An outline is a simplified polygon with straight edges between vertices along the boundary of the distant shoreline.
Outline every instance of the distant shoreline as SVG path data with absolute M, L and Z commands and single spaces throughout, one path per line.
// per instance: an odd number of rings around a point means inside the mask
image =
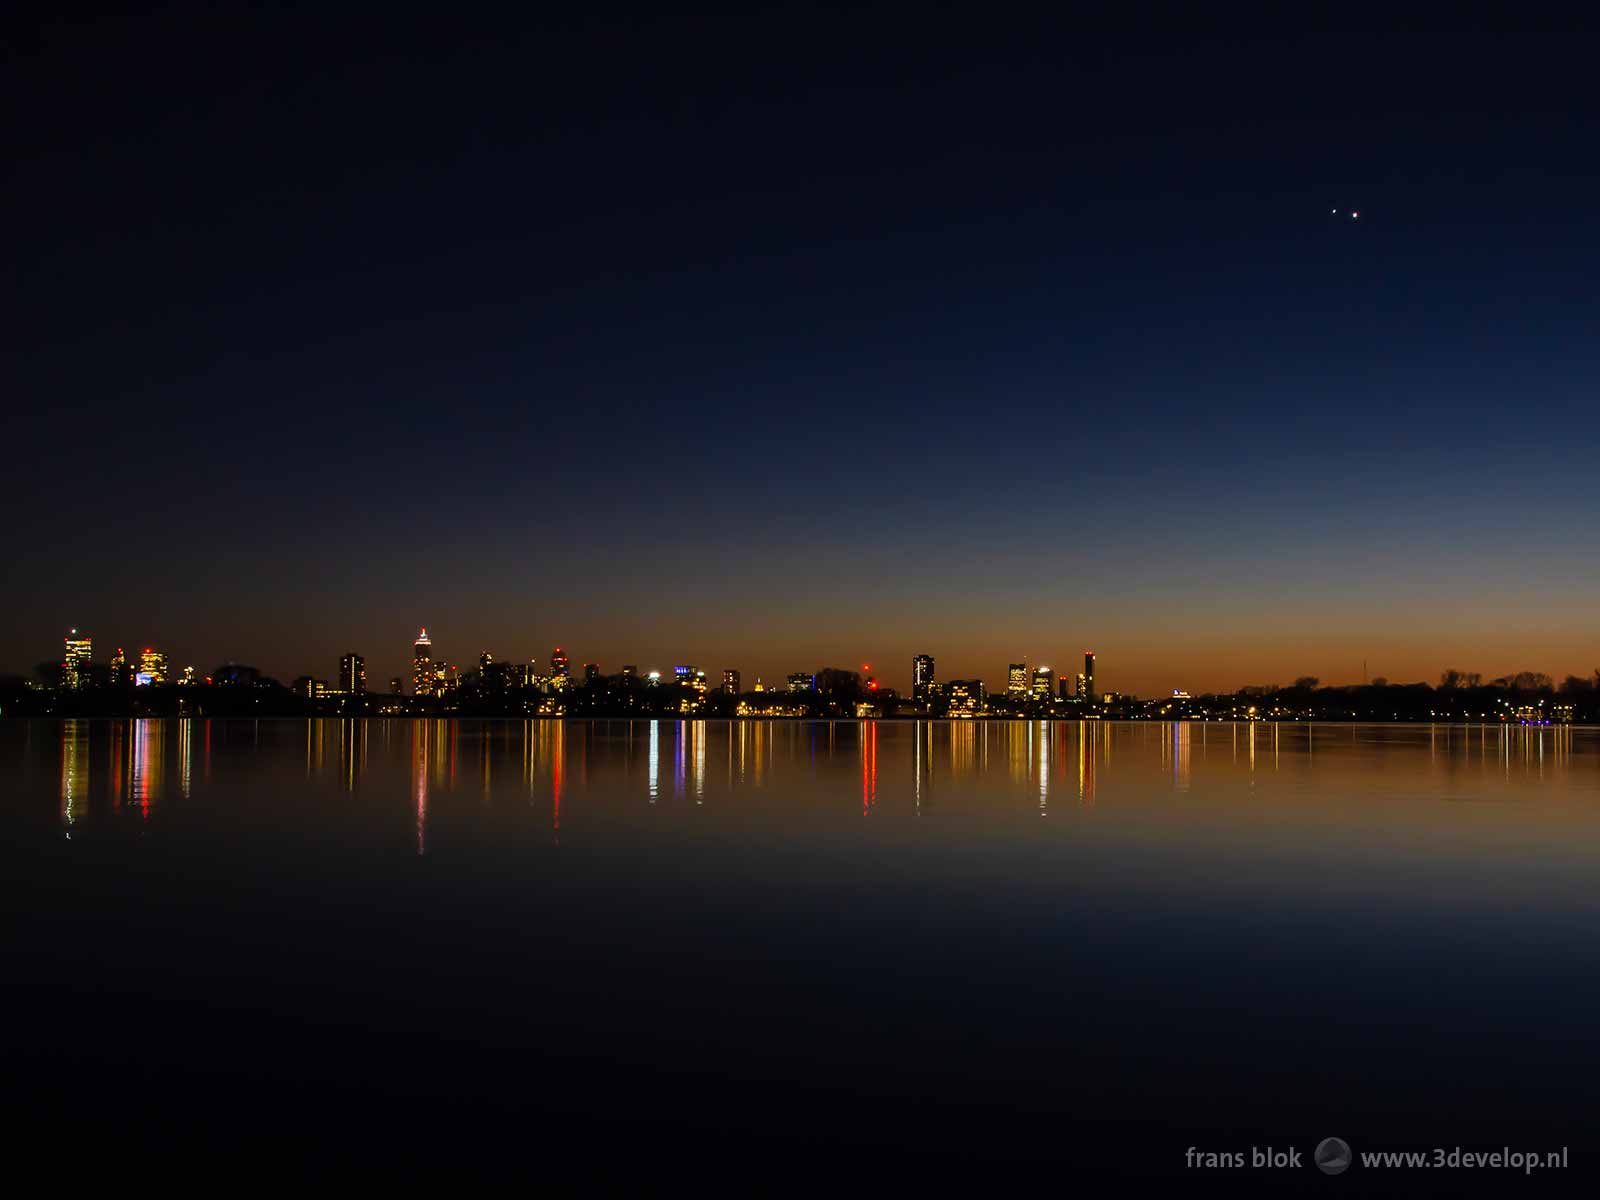
M 931 724 L 966 725 L 992 724 L 1129 725 L 1137 726 L 1175 724 L 1219 726 L 1436 726 L 1520 729 L 1600 729 L 1600 722 L 1578 721 L 1521 722 L 1476 718 L 1263 717 L 1252 719 L 1193 716 L 1117 717 L 1027 716 L 1002 714 L 968 717 L 898 715 L 878 716 L 672 714 L 653 716 L 621 715 L 520 715 L 459 713 L 319 714 L 275 714 L 255 715 L 234 713 L 192 714 L 166 712 L 138 714 L 0 714 L 0 723 L 79 721 L 108 722 L 153 720 L 300 723 L 319 721 L 359 722 L 420 721 L 474 721 L 488 723 L 647 723 L 654 722 L 839 724 L 887 723 L 900 725 Z

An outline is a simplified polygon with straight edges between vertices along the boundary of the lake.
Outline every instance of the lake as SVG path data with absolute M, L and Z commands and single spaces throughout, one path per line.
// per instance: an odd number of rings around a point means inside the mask
M 1217 1183 L 1185 1162 L 1186 1149 L 1310 1148 L 1329 1134 L 1365 1148 L 1570 1148 L 1572 1166 L 1533 1183 L 1593 1181 L 1600 1037 L 1600 729 L 1560 727 L 988 722 L 0 721 L 8 1138 L 66 1171 L 267 1174 L 714 1187 L 1007 1185 L 1049 1171 L 1061 1186 L 1097 1175 Z M 1332 1181 L 1310 1166 L 1283 1173 L 1301 1187 L 1378 1188 L 1376 1169 Z M 1437 1172 L 1391 1172 L 1383 1186 L 1453 1194 Z

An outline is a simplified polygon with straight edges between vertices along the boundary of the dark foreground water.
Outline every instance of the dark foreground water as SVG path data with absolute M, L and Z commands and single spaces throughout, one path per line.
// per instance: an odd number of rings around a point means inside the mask
M 1032 723 L 477 722 L 0 722 L 6 1145 L 60 1175 L 236 1185 L 274 1175 L 714 1189 L 1069 1189 L 1098 1175 L 1167 1175 L 1179 1189 L 1260 1185 L 1322 1193 L 1528 1190 L 1521 1173 L 1370 1169 L 1327 1178 L 1308 1163 L 1312 1145 L 1334 1134 L 1363 1149 L 1569 1149 L 1571 1166 L 1531 1182 L 1583 1193 L 1600 1177 L 1600 729 Z M 1188 1170 L 1185 1150 L 1240 1151 L 1298 1148 L 1306 1165 L 1283 1173 Z

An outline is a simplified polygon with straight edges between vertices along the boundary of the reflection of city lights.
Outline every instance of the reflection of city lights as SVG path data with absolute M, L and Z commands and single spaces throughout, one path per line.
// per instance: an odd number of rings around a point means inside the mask
M 75 720 L 69 720 L 63 723 L 61 734 L 61 816 L 65 837 L 70 841 L 72 834 L 72 826 L 77 822 L 78 813 L 88 782 L 88 756 L 89 742 L 87 726 Z
M 651 804 L 655 802 L 658 796 L 659 784 L 659 722 L 653 719 L 650 724 L 648 755 L 648 792 Z

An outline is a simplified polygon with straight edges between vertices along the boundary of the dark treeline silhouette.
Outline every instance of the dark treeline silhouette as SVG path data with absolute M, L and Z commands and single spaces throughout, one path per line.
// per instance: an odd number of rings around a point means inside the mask
M 1291 719 L 1385 721 L 1446 720 L 1569 721 L 1592 722 L 1600 719 L 1600 668 L 1588 676 L 1568 675 L 1558 687 L 1548 674 L 1526 671 L 1484 682 L 1481 675 L 1452 668 L 1444 671 L 1437 685 L 1420 683 L 1394 684 L 1380 677 L 1365 685 L 1321 686 L 1315 676 L 1300 677 L 1290 688 L 1273 685 L 1245 688 L 1233 694 L 1199 696 L 1194 702 L 1195 714 L 1241 715 L 1238 710 L 1254 708 L 1261 719 Z

